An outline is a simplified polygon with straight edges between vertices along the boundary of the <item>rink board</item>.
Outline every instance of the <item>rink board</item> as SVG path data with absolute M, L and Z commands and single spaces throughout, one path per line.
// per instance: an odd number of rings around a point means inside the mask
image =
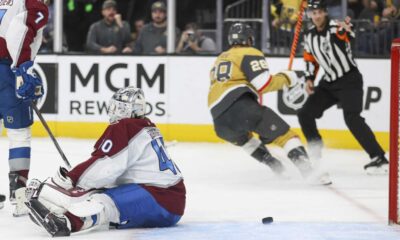
M 201 142 L 224 142 L 216 136 L 212 125 L 201 125 L 179 124 L 156 124 L 161 130 L 166 141 L 178 141 Z M 107 127 L 107 123 L 68 122 L 49 122 L 49 125 L 52 130 L 58 136 L 78 138 L 98 138 L 102 132 Z M 320 131 L 326 146 L 333 148 L 356 149 L 362 149 L 359 144 L 349 131 L 343 130 L 330 130 L 324 129 Z M 389 149 L 389 134 L 386 132 L 375 132 L 375 135 L 378 141 L 386 151 Z M 36 122 L 33 126 L 33 136 L 46 137 L 47 135 L 46 130 L 42 127 L 40 122 Z M 305 140 L 299 128 L 292 129 L 301 135 L 303 142 Z
M 209 71 L 216 57 L 162 56 L 158 57 L 142 56 L 72 56 L 40 55 L 34 68 L 44 81 L 47 89 L 45 99 L 41 104 L 42 111 L 57 136 L 87 138 L 95 138 L 99 136 L 106 126 L 108 118 L 106 114 L 106 104 L 115 90 L 128 85 L 133 85 L 143 88 L 148 104 L 148 115 L 162 130 L 167 140 L 216 142 L 220 141 L 215 135 L 212 125 L 212 121 L 207 104 L 207 97 L 209 85 Z M 390 79 L 390 59 L 359 59 L 357 62 L 364 77 L 364 98 L 363 115 L 370 126 L 375 132 L 380 143 L 388 150 Z M 343 119 L 343 112 L 335 106 L 324 113 L 322 119 L 318 120 L 318 125 L 322 132 L 327 146 L 345 148 L 359 148 L 358 144 L 348 131 Z M 287 106 L 277 92 L 264 95 L 263 101 L 265 105 L 275 110 L 295 129 L 299 129 L 298 121 L 294 111 Z M 286 68 L 288 59 L 284 58 L 267 58 L 272 74 Z M 42 128 L 35 124 L 33 129 L 34 136 L 45 136 Z M 296 59 L 294 63 L 294 69 L 303 69 L 303 63 L 301 59 Z

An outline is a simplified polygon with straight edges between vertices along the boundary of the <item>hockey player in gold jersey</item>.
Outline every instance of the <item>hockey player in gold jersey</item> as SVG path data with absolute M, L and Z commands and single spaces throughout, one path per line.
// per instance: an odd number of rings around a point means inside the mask
M 208 97 L 208 105 L 213 119 L 215 132 L 219 137 L 242 148 L 254 158 L 270 167 L 276 174 L 280 175 L 284 172 L 284 168 L 280 161 L 271 155 L 265 145 L 272 143 L 284 148 L 289 158 L 298 168 L 304 177 L 314 183 L 323 184 L 331 184 L 328 174 L 314 172 L 305 150 L 297 134 L 291 130 L 289 125 L 271 109 L 258 103 L 257 99 L 259 94 L 279 90 L 286 86 L 291 87 L 304 80 L 304 74 L 300 71 L 283 71 L 271 76 L 265 57 L 262 52 L 253 47 L 254 39 L 253 31 L 247 24 L 235 23 L 230 28 L 228 38 L 230 49 L 220 54 L 210 72 L 211 84 Z M 255 137 L 254 133 L 259 134 L 259 139 Z

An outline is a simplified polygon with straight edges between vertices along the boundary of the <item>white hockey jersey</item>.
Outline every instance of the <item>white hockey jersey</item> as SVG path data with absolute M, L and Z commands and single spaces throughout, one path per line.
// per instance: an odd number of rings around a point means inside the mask
M 163 188 L 167 188 L 175 185 L 182 180 L 182 174 L 176 165 L 170 158 L 164 146 L 162 136 L 159 131 L 149 119 L 124 119 L 114 124 L 110 124 L 101 137 L 95 145 L 95 149 L 90 159 L 80 164 L 70 171 L 68 175 L 77 186 L 85 189 L 111 187 L 131 183 L 141 184 Z
M 31 60 L 33 61 L 40 47 L 42 40 L 42 35 L 43 29 L 47 23 L 48 19 L 48 8 L 41 0 L 0 0 L 0 60 L 8 59 L 8 60 L 12 61 L 12 67 L 18 66 L 22 63 Z
M 90 159 L 74 167 L 68 174 L 75 186 L 87 189 L 119 186 L 123 184 L 139 184 L 151 194 L 159 204 L 170 212 L 179 215 L 183 215 L 185 207 L 186 190 L 181 172 L 176 165 L 170 158 L 164 146 L 162 136 L 154 124 L 148 119 L 123 119 L 116 123 L 109 125 L 99 140 L 95 143 L 95 149 Z

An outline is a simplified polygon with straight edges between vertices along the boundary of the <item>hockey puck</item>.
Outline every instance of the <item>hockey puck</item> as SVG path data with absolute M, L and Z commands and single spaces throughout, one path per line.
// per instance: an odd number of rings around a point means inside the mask
M 273 222 L 273 218 L 271 217 L 266 217 L 262 219 L 262 223 L 265 224 L 269 224 Z

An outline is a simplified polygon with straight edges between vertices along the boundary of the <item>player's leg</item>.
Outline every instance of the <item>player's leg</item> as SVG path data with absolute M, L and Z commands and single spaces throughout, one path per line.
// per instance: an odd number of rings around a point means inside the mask
M 21 187 L 25 187 L 28 176 L 30 164 L 30 151 L 31 132 L 30 127 L 33 122 L 33 113 L 29 102 L 25 102 L 17 98 L 15 92 L 15 77 L 9 66 L 0 64 L 1 81 L 0 100 L 0 112 L 4 121 L 4 126 L 7 130 L 7 134 L 9 139 L 9 161 L 10 199 L 11 202 L 15 202 L 15 190 Z
M 235 145 L 242 147 L 247 153 L 258 161 L 270 167 L 276 174 L 280 175 L 284 170 L 284 168 L 280 161 L 273 157 L 263 143 L 252 135 L 251 130 L 257 121 L 259 121 L 259 117 L 252 114 L 251 111 L 258 111 L 258 109 L 250 109 L 254 105 L 258 105 L 254 97 L 247 95 L 243 95 L 235 102 L 223 113 L 218 118 L 214 119 L 214 128 L 217 135 L 221 138 Z
M 311 159 L 317 162 L 321 157 L 321 153 L 323 146 L 322 138 L 317 129 L 316 120 L 322 117 L 324 111 L 334 105 L 338 100 L 325 88 L 328 88 L 327 83 L 321 82 L 319 86 L 315 88 L 314 94 L 310 95 L 304 105 L 297 114 L 300 125 L 303 133 L 306 138 L 308 145 L 308 151 Z
M 283 148 L 286 152 L 288 157 L 300 171 L 303 176 L 314 183 L 325 184 L 331 184 L 329 177 L 326 173 L 316 175 L 309 160 L 306 150 L 302 144 L 298 135 L 290 129 L 289 125 L 278 115 L 270 108 L 257 105 L 258 111 L 251 111 L 261 116 L 258 122 L 254 122 L 253 131 L 260 135 L 261 141 L 265 144 L 273 143 Z
M 15 192 L 18 188 L 25 187 L 29 172 L 30 167 L 31 143 L 31 125 L 33 120 L 31 116 L 33 115 L 28 103 L 21 103 L 19 106 L 8 110 L 6 117 L 5 126 L 7 129 L 7 135 L 9 139 L 9 162 L 10 200 L 11 202 L 15 201 Z
M 4 203 L 6 199 L 6 197 L 4 195 L 0 194 L 0 208 L 1 210 L 4 206 Z M 2 134 L 2 126 L 3 126 L 1 114 L 0 112 L 0 137 Z
M 388 169 L 388 161 L 384 155 L 384 151 L 375 138 L 374 134 L 361 115 L 363 103 L 362 75 L 357 71 L 353 71 L 347 75 L 342 81 L 343 87 L 338 93 L 338 97 L 340 100 L 341 105 L 343 109 L 345 123 L 353 135 L 364 149 L 369 155 L 372 161 L 364 167 L 369 173 L 387 173 Z

